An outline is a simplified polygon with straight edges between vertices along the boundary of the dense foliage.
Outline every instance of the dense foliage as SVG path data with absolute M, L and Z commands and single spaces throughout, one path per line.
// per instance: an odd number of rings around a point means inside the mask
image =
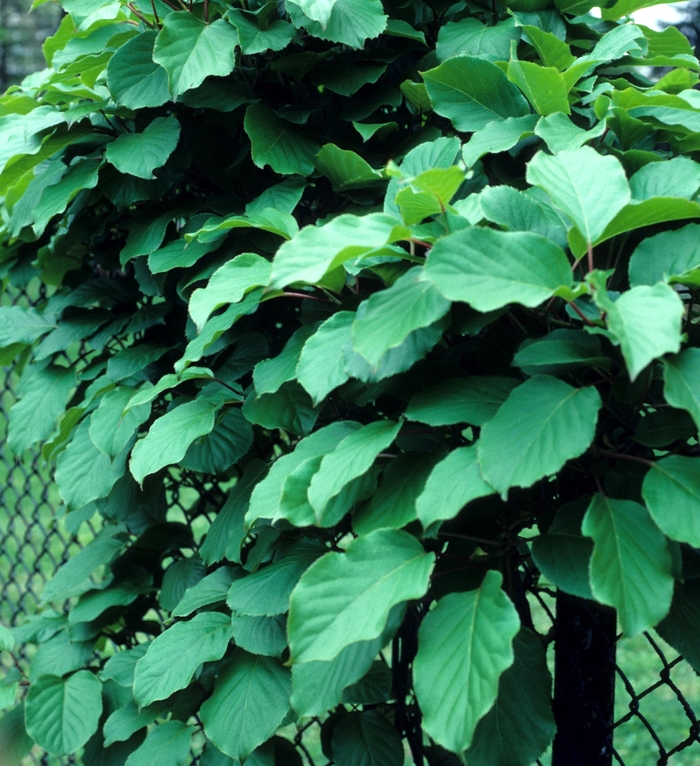
M 623 18 L 646 0 L 620 0 L 593 17 L 594 0 L 516 0 L 508 4 L 430 0 L 188 0 L 65 0 L 62 26 L 44 47 L 49 67 L 0 97 L 1 277 L 5 286 L 44 285 L 37 307 L 0 307 L 0 357 L 21 372 L 21 397 L 11 410 L 8 442 L 15 452 L 38 442 L 51 463 L 71 529 L 91 518 L 102 531 L 48 583 L 43 613 L 0 635 L 0 648 L 38 644 L 28 678 L 12 670 L 0 690 L 3 763 L 17 763 L 33 742 L 54 754 L 78 753 L 84 766 L 176 766 L 204 744 L 201 766 L 298 764 L 305 749 L 297 731 L 318 720 L 324 752 L 340 766 L 431 762 L 528 766 L 546 749 L 554 734 L 544 637 L 536 635 L 526 591 L 539 571 L 551 587 L 616 608 L 627 637 L 653 626 L 700 670 L 699 546 L 700 307 L 700 203 L 698 63 L 680 32 L 637 27 Z M 648 66 L 671 67 L 658 83 L 644 79 Z

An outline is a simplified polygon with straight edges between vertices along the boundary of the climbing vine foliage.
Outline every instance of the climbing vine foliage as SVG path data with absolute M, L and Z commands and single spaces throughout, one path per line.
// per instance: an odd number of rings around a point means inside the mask
M 550 674 L 527 594 L 535 583 L 616 608 L 623 637 L 654 627 L 699 670 L 700 424 L 700 163 L 699 64 L 681 33 L 636 26 L 627 16 L 648 0 L 618 0 L 592 15 L 594 0 L 447 1 L 443 0 L 64 0 L 61 27 L 44 45 L 48 67 L 0 97 L 0 278 L 4 287 L 28 287 L 38 303 L 0 307 L 0 360 L 20 373 L 20 397 L 10 412 L 8 445 L 16 454 L 38 443 L 55 476 L 68 529 L 99 531 L 47 584 L 42 612 L 0 635 L 0 649 L 34 656 L 28 676 L 11 670 L 0 687 L 2 755 L 16 765 L 33 743 L 55 755 L 76 754 L 84 766 L 180 766 L 202 751 L 200 766 L 291 766 L 324 755 L 340 766 L 465 763 L 475 766 L 529 766 L 554 738 Z M 308 726 L 320 726 L 320 739 L 305 745 Z M 651 67 L 665 67 L 661 80 L 647 79 Z

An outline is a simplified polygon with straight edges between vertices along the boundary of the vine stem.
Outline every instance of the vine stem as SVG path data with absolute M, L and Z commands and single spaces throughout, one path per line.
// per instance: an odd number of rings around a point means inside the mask
M 615 459 L 627 460 L 640 463 L 650 467 L 654 466 L 654 461 L 647 460 L 647 459 L 632 455 L 628 455 L 611 451 L 599 451 L 600 456 Z
M 567 301 L 568 305 L 574 310 L 586 325 L 591 326 L 595 326 L 595 323 L 589 320 L 583 313 L 575 303 L 574 301 Z
M 306 299 L 313 300 L 326 303 L 331 303 L 329 300 L 308 294 L 304 293 L 289 291 L 284 291 L 279 297 L 294 297 Z

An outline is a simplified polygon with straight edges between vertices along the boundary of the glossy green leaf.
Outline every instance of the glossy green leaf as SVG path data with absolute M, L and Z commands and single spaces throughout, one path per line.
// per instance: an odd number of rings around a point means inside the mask
M 238 35 L 234 27 L 222 19 L 206 24 L 189 11 L 175 11 L 164 18 L 162 27 L 155 42 L 153 60 L 167 71 L 170 93 L 176 97 L 188 90 L 199 86 L 206 77 L 228 75 L 234 67 L 234 52 L 238 42 Z
M 346 382 L 350 378 L 345 366 L 344 346 L 351 342 L 351 330 L 355 317 L 354 312 L 341 311 L 334 314 L 320 325 L 314 334 L 307 339 L 300 354 L 295 373 L 298 381 L 311 396 L 315 404 L 319 403 L 334 389 Z
M 632 287 L 643 285 L 653 285 L 700 269 L 700 224 L 689 224 L 681 228 L 659 233 L 643 240 L 633 251 L 629 264 L 629 280 Z
M 626 636 L 633 636 L 655 625 L 666 616 L 670 608 L 673 591 L 673 579 L 671 575 L 671 557 L 666 540 L 651 519 L 647 510 L 636 502 L 595 495 L 583 520 L 582 533 L 593 539 L 594 546 L 590 567 L 591 589 L 596 599 L 617 609 L 621 627 Z
M 380 0 L 335 0 L 326 22 L 319 21 L 318 16 L 325 17 L 325 12 L 321 13 L 316 12 L 312 18 L 308 16 L 305 10 L 311 3 L 317 10 L 323 2 L 327 5 L 328 0 L 286 0 L 285 4 L 295 26 L 304 28 L 314 37 L 321 39 L 344 44 L 354 48 L 361 48 L 367 39 L 374 39 L 386 29 L 387 17 L 384 13 Z
M 253 104 L 246 109 L 244 128 L 251 142 L 252 158 L 257 167 L 264 168 L 267 164 L 276 172 L 284 175 L 293 174 L 308 175 L 313 171 L 315 164 L 315 157 L 320 148 L 315 142 L 297 131 L 292 125 L 277 117 L 273 111 L 261 104 Z
M 515 84 L 526 97 L 536 112 L 541 115 L 549 115 L 559 113 L 570 114 L 570 108 L 568 97 L 568 89 L 564 79 L 555 67 L 543 67 L 532 62 L 512 60 L 508 66 L 507 74 L 509 80 Z
M 70 203 L 81 190 L 96 188 L 98 181 L 99 163 L 93 160 L 82 160 L 70 166 L 61 180 L 44 189 L 38 204 L 33 208 L 33 220 L 32 229 L 37 237 L 42 234 L 53 217 L 64 212 Z
M 373 169 L 361 156 L 352 151 L 341 149 L 333 143 L 323 145 L 316 158 L 316 169 L 330 180 L 335 190 L 342 191 L 374 183 L 383 178 L 381 172 Z
M 644 479 L 642 487 L 642 494 L 652 519 L 666 536 L 673 540 L 689 543 L 692 547 L 700 547 L 700 475 L 695 458 L 674 455 L 653 463 Z
M 667 402 L 671 405 L 685 410 L 690 413 L 696 425 L 700 428 L 700 349 L 686 348 L 679 354 L 664 359 L 664 376 L 665 384 L 664 391 Z
M 175 407 L 154 422 L 145 438 L 141 440 L 134 446 L 130 462 L 130 470 L 135 479 L 141 484 L 145 477 L 170 464 L 179 462 L 185 455 L 188 447 L 196 439 L 214 429 L 216 411 L 219 406 L 217 402 L 204 398 L 199 398 Z
M 518 615 L 512 603 L 501 589 L 502 576 L 496 570 L 490 570 L 477 590 L 446 595 L 426 616 L 421 625 L 418 636 L 418 651 L 414 664 L 414 685 L 423 716 L 423 729 L 437 742 L 453 752 L 460 753 L 470 746 L 477 724 L 494 704 L 498 691 L 499 678 L 514 662 L 512 642 L 520 626 Z
M 316 324 L 302 326 L 296 330 L 278 355 L 270 359 L 263 360 L 256 365 L 253 374 L 253 380 L 257 396 L 274 393 L 286 382 L 294 379 L 297 365 L 303 348 L 307 340 L 319 328 Z
M 331 660 L 350 644 L 375 638 L 381 634 L 392 607 L 403 601 L 421 597 L 426 590 L 434 556 L 426 553 L 416 539 L 404 532 L 392 530 L 378 530 L 350 542 L 344 553 L 332 552 L 326 554 L 307 570 L 292 593 L 288 626 L 289 643 L 293 663 L 302 663 L 317 660 Z
M 287 382 L 282 385 L 278 391 L 273 394 L 267 394 L 257 397 L 251 391 L 244 404 L 242 410 L 243 415 L 250 423 L 259 425 L 270 430 L 281 429 L 300 436 L 308 435 L 313 428 L 319 415 L 319 406 L 314 407 L 311 399 L 307 392 L 294 382 Z
M 523 343 L 513 359 L 512 365 L 521 367 L 527 375 L 546 374 L 561 374 L 581 367 L 593 366 L 605 369 L 610 368 L 610 359 L 603 354 L 598 338 L 577 330 L 554 330 L 542 339 Z
M 140 706 L 146 706 L 157 700 L 165 699 L 178 690 L 188 685 L 198 667 L 202 663 L 221 659 L 225 652 L 231 639 L 231 625 L 227 616 L 216 612 L 206 612 L 197 615 L 189 621 L 177 622 L 157 637 L 150 645 L 147 652 L 137 663 L 134 678 L 134 696 Z
M 585 130 L 579 127 L 563 112 L 554 112 L 541 119 L 535 128 L 535 134 L 542 138 L 554 155 L 562 151 L 578 149 L 588 142 L 601 137 L 606 130 L 606 124 L 603 120 L 589 130 Z
M 200 713 L 206 735 L 220 750 L 233 758 L 246 759 L 253 750 L 272 736 L 288 712 L 291 687 L 289 672 L 278 660 L 268 657 L 251 655 L 238 648 L 218 675 L 212 696 L 202 705 Z
M 96 730 L 102 711 L 102 685 L 95 675 L 84 669 L 65 679 L 51 675 L 45 675 L 33 682 L 27 694 L 25 716 L 27 731 L 34 741 L 45 750 L 56 755 L 66 755 L 74 752 L 84 745 Z
M 122 686 L 129 687 L 133 686 L 133 681 L 136 663 L 144 655 L 150 643 L 146 642 L 138 645 L 132 649 L 123 650 L 112 656 L 105 664 L 99 675 L 102 681 L 113 680 L 118 684 Z
M 152 729 L 148 734 L 145 740 L 127 759 L 124 766 L 167 766 L 184 766 L 187 760 L 193 728 L 180 721 L 171 720 Z
M 595 388 L 574 388 L 560 380 L 549 376 L 540 375 L 532 378 L 513 390 L 494 418 L 483 427 L 478 445 L 479 461 L 484 479 L 504 497 L 510 487 L 526 487 L 543 477 L 556 472 L 570 459 L 577 457 L 587 450 L 594 437 L 601 400 Z
M 375 709 L 360 712 L 352 712 L 342 718 L 334 729 L 332 739 L 332 749 L 334 761 L 338 766 L 401 766 L 404 762 L 404 753 L 401 738 L 395 727 Z
M 463 147 L 462 156 L 467 166 L 471 167 L 483 156 L 490 153 L 497 153 L 507 151 L 515 146 L 519 141 L 532 135 L 538 120 L 537 115 L 528 114 L 521 117 L 510 117 L 500 122 L 490 123 L 473 133 L 470 139 Z
M 436 48 L 438 59 L 442 62 L 455 57 L 467 55 L 486 59 L 492 61 L 504 61 L 509 59 L 511 41 L 519 39 L 519 31 L 511 19 L 505 20 L 492 25 L 485 24 L 473 17 L 468 17 L 458 21 L 452 21 L 441 26 L 438 36 Z
M 439 239 L 433 248 L 424 270 L 423 278 L 435 284 L 442 294 L 450 300 L 467 302 L 478 311 L 486 312 L 514 302 L 531 307 L 537 306 L 555 293 L 558 287 L 572 285 L 572 274 L 566 255 L 559 247 L 539 235 L 523 232 L 502 232 L 487 228 L 471 227 Z
M 522 26 L 522 32 L 527 35 L 527 38 L 536 51 L 545 66 L 556 68 L 559 71 L 565 70 L 575 62 L 575 57 L 571 54 L 571 50 L 569 46 L 550 31 L 546 31 L 534 25 L 527 24 Z
M 416 500 L 417 514 L 425 529 L 433 523 L 455 517 L 463 507 L 473 500 L 493 494 L 495 489 L 485 482 L 477 458 L 477 446 L 457 448 L 434 467 L 421 493 Z
M 227 12 L 226 17 L 236 28 L 242 53 L 249 55 L 270 50 L 277 51 L 282 50 L 294 39 L 295 29 L 291 24 L 281 19 L 274 21 L 264 28 L 259 25 L 254 14 L 233 7 Z
M 152 121 L 141 133 L 126 133 L 121 135 L 107 146 L 105 158 L 121 172 L 147 179 L 155 178 L 153 171 L 163 166 L 176 147 L 180 136 L 180 123 L 173 117 L 160 117 Z
M 620 162 L 612 156 L 602 156 L 589 147 L 563 151 L 553 156 L 540 152 L 528 163 L 527 176 L 528 183 L 542 187 L 550 196 L 553 204 L 571 218 L 588 243 L 597 241 L 618 212 L 630 201 L 631 195 L 628 181 Z M 606 177 L 606 185 L 602 190 L 596 180 L 601 177 Z
M 644 200 L 659 197 L 679 197 L 690 199 L 694 196 L 700 186 L 700 165 L 689 158 L 680 156 L 672 158 L 663 163 L 651 163 L 643 167 L 631 176 L 630 185 L 633 200 Z
M 497 66 L 489 61 L 471 56 L 461 56 L 448 60 L 437 67 L 422 73 L 434 110 L 439 114 L 450 119 L 457 130 L 470 133 L 485 127 L 488 123 L 526 115 L 530 111 L 527 103 L 514 84 L 509 82 L 504 72 Z
M 147 31 L 139 34 L 120 47 L 110 59 L 107 69 L 107 84 L 111 95 L 116 103 L 129 109 L 139 109 L 159 106 L 170 100 L 167 71 L 153 60 L 153 50 L 156 39 L 156 31 Z

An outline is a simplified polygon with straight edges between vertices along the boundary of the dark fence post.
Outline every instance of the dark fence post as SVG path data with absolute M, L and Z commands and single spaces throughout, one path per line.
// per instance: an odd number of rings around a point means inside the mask
M 560 592 L 557 596 L 555 632 L 555 678 L 553 708 L 558 730 L 553 745 L 552 766 L 611 766 L 613 756 L 612 730 L 614 711 L 616 615 L 613 610 Z

